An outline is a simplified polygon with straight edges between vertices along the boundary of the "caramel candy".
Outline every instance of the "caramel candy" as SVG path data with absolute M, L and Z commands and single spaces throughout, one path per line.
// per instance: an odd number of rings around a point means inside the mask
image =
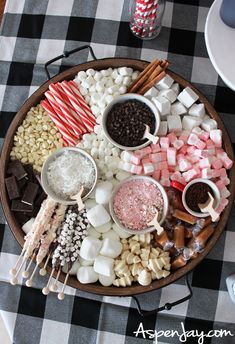
M 174 232 L 173 239 L 174 245 L 176 249 L 180 249 L 184 247 L 185 245 L 185 229 L 183 225 L 178 225 L 174 228 Z
M 204 228 L 211 224 L 212 222 L 210 215 L 209 217 L 208 217 L 204 219 L 205 221 L 203 227 Z
M 192 224 L 192 225 L 196 223 L 197 218 L 194 216 L 190 214 L 185 212 L 178 209 L 176 209 L 173 213 L 173 217 L 174 217 L 188 223 Z
M 165 245 L 169 240 L 168 235 L 165 229 L 160 235 L 157 235 L 157 232 L 154 232 L 154 236 L 156 243 L 157 243 L 162 247 L 166 246 Z
M 184 234 L 186 239 L 191 239 L 193 236 L 192 231 L 186 228 L 185 227 Z
M 186 265 L 186 263 L 187 263 L 182 254 L 181 254 L 175 258 L 171 264 L 172 271 L 173 270 L 175 270 Z
M 201 230 L 201 231 L 196 237 L 191 239 L 188 244 L 189 249 L 190 248 L 193 248 L 195 242 L 197 242 L 202 248 L 206 246 L 205 245 L 207 241 L 214 232 L 214 229 L 212 225 L 211 224 L 209 225 Z

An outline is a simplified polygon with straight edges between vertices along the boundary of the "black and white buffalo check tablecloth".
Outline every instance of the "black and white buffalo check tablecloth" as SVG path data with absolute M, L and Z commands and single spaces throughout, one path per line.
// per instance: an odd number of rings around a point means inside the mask
M 66 51 L 85 44 L 91 44 L 98 58 L 109 57 L 129 57 L 143 59 L 149 61 L 155 57 L 168 59 L 171 63 L 170 68 L 192 82 L 212 102 L 224 121 L 233 142 L 235 142 L 235 93 L 228 89 L 217 75 L 207 55 L 204 37 L 205 19 L 213 0 L 183 0 L 167 1 L 162 31 L 157 39 L 143 42 L 130 34 L 128 23 L 129 0 L 8 0 L 1 28 L 0 45 L 0 133 L 2 142 L 11 121 L 23 102 L 47 79 L 42 65 L 48 60 Z M 101 344 L 144 343 L 180 343 L 177 334 L 172 338 L 159 331 L 176 330 L 181 335 L 183 326 L 186 331 L 195 330 L 206 333 L 212 330 L 228 330 L 235 335 L 235 306 L 230 300 L 225 283 L 225 278 L 235 272 L 235 212 L 233 211 L 225 231 L 216 246 L 203 262 L 196 268 L 190 278 L 194 295 L 190 300 L 172 309 L 144 319 L 137 312 L 134 301 L 130 298 L 121 298 L 101 297 L 85 293 L 68 287 L 65 300 L 61 303 L 52 292 L 47 298 L 40 290 L 45 285 L 46 279 L 36 277 L 33 289 L 23 285 L 10 286 L 8 272 L 16 260 L 20 250 L 2 214 L 0 228 L 0 311 L 13 342 L 17 344 L 86 344 L 97 343 Z M 183 280 L 164 288 L 138 297 L 144 309 L 150 309 L 185 296 L 187 291 Z M 78 55 L 73 55 L 67 60 L 60 61 L 50 69 L 56 74 L 67 66 L 77 64 L 90 58 L 87 51 L 83 51 Z M 198 337 L 188 339 L 186 343 L 219 343 L 226 344 L 235 343 L 235 337 L 229 336 L 221 338 L 206 338 L 200 342 Z M 158 331 L 159 339 L 149 339 L 147 332 L 144 339 L 143 331 L 136 338 L 134 333 L 142 321 L 144 329 Z

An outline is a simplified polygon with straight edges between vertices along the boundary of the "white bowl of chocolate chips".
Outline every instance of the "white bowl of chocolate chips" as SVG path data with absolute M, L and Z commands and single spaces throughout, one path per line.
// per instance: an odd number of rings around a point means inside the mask
M 110 142 L 115 146 L 123 150 L 135 150 L 143 148 L 150 144 L 150 140 L 143 138 L 146 128 L 145 124 L 149 126 L 151 135 L 156 135 L 158 131 L 160 123 L 160 116 L 158 111 L 154 104 L 150 100 L 143 96 L 132 93 L 118 96 L 108 105 L 104 111 L 102 119 L 102 125 L 104 133 L 109 142 Z

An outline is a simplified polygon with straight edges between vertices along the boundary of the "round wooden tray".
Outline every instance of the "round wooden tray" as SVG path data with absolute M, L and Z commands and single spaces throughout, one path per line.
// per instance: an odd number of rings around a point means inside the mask
M 11 149 L 12 149 L 14 135 L 17 128 L 22 122 L 30 108 L 38 104 L 44 97 L 44 92 L 46 92 L 50 83 L 58 82 L 65 80 L 73 79 L 78 72 L 90 68 L 97 70 L 105 69 L 110 67 L 114 68 L 124 66 L 131 67 L 136 70 L 142 71 L 147 66 L 148 62 L 134 59 L 114 58 L 107 58 L 81 64 L 71 68 L 55 76 L 41 86 L 23 105 L 16 115 L 9 128 L 5 139 L 1 155 L 0 178 L 0 186 L 3 209 L 8 223 L 15 237 L 21 246 L 23 246 L 24 240 L 24 234 L 21 228 L 10 209 L 9 204 L 9 200 L 6 191 L 4 179 Z M 229 186 L 230 196 L 228 205 L 222 214 L 215 231 L 213 235 L 208 242 L 203 252 L 195 259 L 191 261 L 185 266 L 173 272 L 167 277 L 163 279 L 154 281 L 148 286 L 142 286 L 138 284 L 129 287 L 119 288 L 113 286 L 105 287 L 98 283 L 94 284 L 82 284 L 74 277 L 69 277 L 68 281 L 68 285 L 84 291 L 102 295 L 117 296 L 129 296 L 143 293 L 158 289 L 168 285 L 187 274 L 197 266 L 206 256 L 217 242 L 227 223 L 233 202 L 235 189 L 235 169 L 230 169 L 229 174 L 230 182 Z M 189 86 L 198 94 L 200 102 L 204 103 L 208 114 L 217 121 L 219 127 L 223 133 L 223 147 L 231 159 L 234 160 L 233 150 L 229 136 L 225 127 L 221 119 L 213 107 L 205 97 L 190 83 L 178 75 L 168 70 L 170 76 L 183 87 Z M 60 281 L 63 282 L 66 274 L 61 274 Z M 51 271 L 51 267 L 48 267 L 48 272 Z

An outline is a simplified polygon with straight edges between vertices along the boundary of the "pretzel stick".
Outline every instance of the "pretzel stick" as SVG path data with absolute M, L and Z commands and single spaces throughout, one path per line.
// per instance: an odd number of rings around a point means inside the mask
M 137 79 L 135 79 L 133 83 L 130 86 L 127 91 L 129 93 L 135 92 L 144 82 L 153 71 L 159 62 L 158 60 L 153 60 L 139 75 Z
M 163 71 L 158 75 L 154 78 L 154 79 L 149 82 L 148 82 L 139 89 L 137 93 L 141 95 L 145 94 L 148 90 L 161 80 L 166 74 L 165 71 Z

